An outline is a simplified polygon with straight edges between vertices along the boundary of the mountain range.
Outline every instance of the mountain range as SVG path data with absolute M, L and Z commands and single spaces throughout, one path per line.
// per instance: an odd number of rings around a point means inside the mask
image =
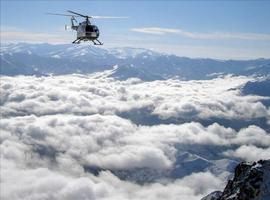
M 112 77 L 123 80 L 133 77 L 138 78 L 144 81 L 161 80 L 171 78 L 185 80 L 211 79 L 221 75 L 231 74 L 236 75 L 250 75 L 261 76 L 266 74 L 270 74 L 270 59 L 240 60 L 220 60 L 205 58 L 192 58 L 182 57 L 161 53 L 146 49 L 125 47 L 121 48 L 100 48 L 93 46 L 66 44 L 60 44 L 56 45 L 48 44 L 38 44 L 18 43 L 16 44 L 1 44 L 1 74 L 13 76 L 16 75 L 48 75 L 52 74 L 56 75 L 77 73 L 81 74 L 85 74 L 113 69 Z

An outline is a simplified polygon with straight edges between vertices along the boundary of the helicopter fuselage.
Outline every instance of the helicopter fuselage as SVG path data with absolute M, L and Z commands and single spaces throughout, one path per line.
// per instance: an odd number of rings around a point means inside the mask
M 91 41 L 96 45 L 102 45 L 102 43 L 98 40 L 99 34 L 99 30 L 97 26 L 91 24 L 89 20 L 84 21 L 80 23 L 76 26 L 74 25 L 73 20 L 75 19 L 71 19 L 72 26 L 71 27 L 72 29 L 77 31 L 77 39 L 72 43 L 80 43 L 80 41 Z M 99 43 L 96 43 L 97 42 Z
M 89 24 L 91 23 L 81 22 L 83 23 L 79 23 L 79 25 L 77 27 L 77 39 L 86 40 L 96 40 L 99 36 L 99 30 L 97 26 L 93 25 Z

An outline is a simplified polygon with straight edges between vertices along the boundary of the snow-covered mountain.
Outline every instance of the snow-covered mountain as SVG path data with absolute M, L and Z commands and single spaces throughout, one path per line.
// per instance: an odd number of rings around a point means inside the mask
M 233 180 L 229 180 L 223 192 L 219 191 L 214 192 L 206 196 L 202 200 L 255 200 L 266 200 L 270 199 L 270 160 L 262 160 L 252 163 L 241 163 L 235 168 L 235 172 Z
M 245 95 L 251 94 L 254 95 L 264 96 L 269 97 L 270 95 L 270 79 L 264 79 L 266 80 L 251 81 L 245 84 L 245 85 L 242 90 Z
M 16 44 L 1 44 L 1 74 L 8 75 L 16 75 L 20 74 L 29 75 L 33 74 L 37 75 L 81 73 L 84 74 L 111 69 L 116 65 L 119 67 L 110 76 L 123 80 L 133 77 L 139 78 L 146 81 L 168 79 L 166 78 L 195 79 L 208 79 L 216 77 L 222 74 L 249 75 L 261 75 L 270 74 L 270 59 L 260 59 L 244 61 L 205 59 L 194 59 L 155 52 L 151 50 L 136 48 L 102 48 L 86 45 L 82 45 L 64 44 L 60 45 L 42 44 L 35 44 L 20 43 Z

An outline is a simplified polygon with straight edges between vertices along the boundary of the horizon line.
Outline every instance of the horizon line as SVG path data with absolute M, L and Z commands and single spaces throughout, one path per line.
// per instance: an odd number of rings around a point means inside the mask
M 208 59 L 220 61 L 241 61 L 260 60 L 270 60 L 270 56 L 268 57 L 262 57 L 241 59 L 227 58 L 222 58 L 204 57 L 200 57 L 184 56 L 178 55 L 174 53 L 169 53 L 156 50 L 151 48 L 139 47 L 124 46 L 112 47 L 106 47 L 104 46 L 98 47 L 91 45 L 83 43 L 82 42 L 81 46 L 89 46 L 94 48 L 109 49 L 126 48 L 135 49 L 139 49 L 151 51 L 157 53 L 166 55 L 171 56 L 175 56 L 180 58 L 199 59 Z M 6 42 L 0 41 L 0 48 L 2 48 L 2 44 L 5 45 L 10 45 L 25 44 L 40 45 L 45 44 L 54 46 L 67 45 L 75 45 L 71 43 L 59 43 L 41 42 L 29 42 L 11 41 L 4 41 Z

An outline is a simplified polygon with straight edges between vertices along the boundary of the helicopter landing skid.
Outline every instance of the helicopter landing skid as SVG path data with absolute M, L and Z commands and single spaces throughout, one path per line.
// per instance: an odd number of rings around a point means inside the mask
M 81 39 L 77 39 L 72 42 L 74 44 L 80 44 Z
M 91 40 L 94 44 L 95 45 L 103 45 L 103 43 L 102 43 L 97 39 L 93 40 Z M 83 39 L 77 39 L 72 42 L 74 44 L 80 44 L 80 43 Z M 84 41 L 85 41 L 86 40 L 84 40 Z
M 103 45 L 103 43 L 102 43 L 97 39 L 91 41 L 95 44 L 93 45 Z M 99 43 L 94 42 L 97 41 Z

